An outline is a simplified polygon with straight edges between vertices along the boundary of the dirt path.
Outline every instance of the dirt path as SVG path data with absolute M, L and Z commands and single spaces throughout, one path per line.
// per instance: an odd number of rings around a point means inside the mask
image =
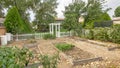
M 87 51 L 95 55 L 96 56 L 103 57 L 103 59 L 108 60 L 120 60 L 120 51 L 108 51 L 107 47 L 105 47 L 93 44 L 85 42 L 85 41 L 78 40 L 67 38 L 66 41 L 68 43 L 73 44 L 77 47 L 85 51 Z

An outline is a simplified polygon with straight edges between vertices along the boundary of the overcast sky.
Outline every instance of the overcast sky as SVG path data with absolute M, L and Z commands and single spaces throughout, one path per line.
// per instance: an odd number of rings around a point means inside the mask
M 59 4 L 57 9 L 56 10 L 58 14 L 58 16 L 57 14 L 58 18 L 64 18 L 64 16 L 62 12 L 63 11 L 65 10 L 65 6 L 67 6 L 73 1 L 71 0 L 58 0 L 58 2 Z M 107 2 L 107 7 L 112 8 L 109 12 L 108 12 L 111 17 L 114 15 L 114 10 L 118 7 L 116 6 L 120 6 L 120 0 L 106 0 Z M 31 13 L 31 20 L 35 19 L 34 18 L 34 14 Z M 88 0 L 84 0 L 82 1 L 86 1 Z
M 114 11 L 119 5 L 120 7 L 120 0 L 108 0 L 108 7 L 112 8 L 113 9 L 108 12 L 111 17 L 114 15 Z

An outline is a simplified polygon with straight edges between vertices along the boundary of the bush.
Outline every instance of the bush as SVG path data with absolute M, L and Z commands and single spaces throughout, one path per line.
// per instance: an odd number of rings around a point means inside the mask
M 23 68 L 28 65 L 29 62 L 32 58 L 32 54 L 28 49 L 24 48 L 20 49 L 16 47 L 0 47 L 0 68 Z
M 120 45 L 120 25 L 115 25 L 114 24 L 113 29 L 111 32 L 109 36 L 110 36 L 110 40 L 115 43 L 119 43 Z
M 59 54 L 56 54 L 52 56 L 44 55 L 40 55 L 40 60 L 43 66 L 43 68 L 57 68 L 57 64 L 59 59 Z
M 116 24 L 118 25 L 114 25 L 113 27 L 109 27 L 108 29 L 108 27 L 104 28 L 95 28 L 91 30 L 89 30 L 87 29 L 88 30 L 85 29 L 82 31 L 81 36 L 83 38 L 91 39 L 103 41 L 107 41 L 115 43 L 119 43 L 120 45 L 120 25 Z
M 46 34 L 46 36 L 45 34 L 43 38 L 46 40 L 49 39 L 55 39 L 57 37 L 54 35 L 50 34 Z
M 94 39 L 94 35 L 93 37 L 94 32 L 91 30 L 85 30 L 84 38 L 90 39 Z
M 74 46 L 74 45 L 63 43 L 59 44 L 56 44 L 56 48 L 60 49 L 58 50 L 64 51 L 71 50 Z
M 97 40 L 105 41 L 109 41 L 109 35 L 107 33 L 107 28 L 96 28 L 98 29 L 94 29 L 94 39 Z

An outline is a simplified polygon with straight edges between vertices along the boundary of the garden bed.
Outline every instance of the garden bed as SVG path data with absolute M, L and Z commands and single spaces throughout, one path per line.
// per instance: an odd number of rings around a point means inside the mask
M 68 56 L 70 57 L 74 60 L 76 60 L 89 58 L 95 57 L 93 55 L 80 49 L 76 47 L 71 48 L 73 49 L 63 52 Z
M 86 64 L 91 62 L 98 61 L 102 60 L 102 57 L 96 57 L 92 54 L 88 52 L 81 50 L 81 49 L 74 46 L 73 47 L 67 50 L 65 50 L 61 51 L 58 47 L 57 50 L 58 50 L 64 53 L 64 54 L 67 58 L 68 61 L 73 65 L 81 65 Z M 60 44 L 60 43 L 59 42 L 59 44 Z M 64 42 L 64 44 L 65 44 L 65 43 Z M 67 49 L 67 48 L 66 47 L 66 49 Z

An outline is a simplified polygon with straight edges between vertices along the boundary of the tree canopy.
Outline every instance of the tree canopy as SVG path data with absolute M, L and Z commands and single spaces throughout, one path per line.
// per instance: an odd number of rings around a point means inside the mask
M 116 17 L 120 17 L 120 6 L 118 6 L 115 10 L 115 15 Z
M 103 7 L 105 2 L 104 0 L 88 0 L 88 3 L 84 10 L 86 14 L 85 16 L 84 14 L 85 21 L 84 23 L 84 27 L 90 28 L 94 28 L 93 27 L 94 22 L 98 22 L 107 21 L 111 20 L 110 16 L 107 14 L 107 11 L 110 9 L 108 8 L 104 10 L 103 11 Z
M 48 25 L 49 23 L 53 23 L 56 16 L 56 12 L 55 9 L 57 8 L 57 4 L 56 0 L 47 0 L 39 1 L 41 0 L 37 0 L 33 3 L 35 3 L 33 7 L 34 12 L 35 14 L 35 18 L 34 25 L 37 26 L 37 31 L 46 31 L 47 28 L 48 30 Z
M 81 12 L 79 11 L 83 11 L 82 10 L 85 5 L 86 4 L 82 1 L 78 1 L 80 2 L 76 2 L 71 4 L 67 7 L 65 8 L 65 12 L 64 13 L 65 19 L 63 23 L 63 27 L 68 30 L 73 30 L 71 29 L 75 30 L 80 23 L 79 22 L 79 17 L 81 16 Z
M 84 19 L 83 27 L 88 28 L 93 28 L 94 27 L 94 23 L 96 22 L 100 22 L 107 21 L 111 20 L 110 16 L 107 14 L 107 11 L 110 9 L 108 8 L 104 10 L 103 11 L 103 7 L 105 2 L 104 0 L 88 0 L 88 3 L 86 3 L 81 0 L 75 0 L 74 3 L 71 4 L 67 7 L 66 8 L 64 13 L 65 17 L 65 20 L 63 25 L 69 30 L 74 29 L 78 29 L 76 27 L 81 24 L 78 24 L 78 21 L 80 17 L 84 17 L 85 21 Z

